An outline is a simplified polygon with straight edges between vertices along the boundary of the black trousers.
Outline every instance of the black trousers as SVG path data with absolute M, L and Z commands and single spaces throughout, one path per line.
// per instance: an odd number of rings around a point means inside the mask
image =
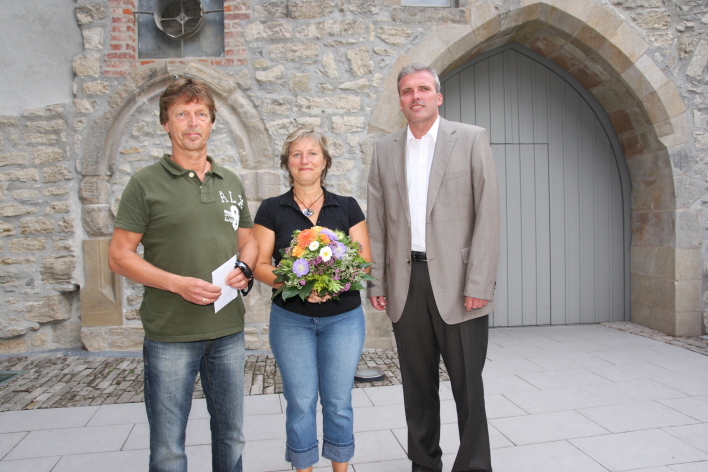
M 426 262 L 413 262 L 408 298 L 401 318 L 393 327 L 396 339 L 403 384 L 405 409 L 408 428 L 408 456 L 412 463 L 412 472 L 442 472 L 440 440 L 439 362 L 441 354 L 449 375 L 457 410 L 460 445 L 452 472 L 492 472 L 482 375 L 488 344 L 488 315 L 450 326 L 443 321 L 435 303 Z M 465 303 L 462 296 L 459 303 Z

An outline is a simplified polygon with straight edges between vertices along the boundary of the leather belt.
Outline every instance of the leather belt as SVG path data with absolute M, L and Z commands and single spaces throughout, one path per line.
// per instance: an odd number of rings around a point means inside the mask
M 411 256 L 413 261 L 427 261 L 427 256 L 425 252 L 411 251 Z

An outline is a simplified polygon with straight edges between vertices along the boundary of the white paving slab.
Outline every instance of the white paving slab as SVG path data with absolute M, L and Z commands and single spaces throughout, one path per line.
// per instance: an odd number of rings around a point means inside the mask
M 246 416 L 244 419 L 244 435 L 247 442 L 255 440 L 276 439 L 282 439 L 286 438 L 285 414 L 276 414 L 274 415 L 264 415 Z
M 611 363 L 593 354 L 585 352 L 577 352 L 571 347 L 568 352 L 558 353 L 551 355 L 536 357 L 526 356 L 530 361 L 542 367 L 546 370 L 564 370 L 578 368 L 605 366 L 613 365 Z
M 687 398 L 679 398 L 659 401 L 663 404 L 699 421 L 708 423 L 708 395 L 704 396 L 700 396 Z
M 708 395 L 708 375 L 694 374 L 696 375 L 687 375 L 675 376 L 653 379 L 658 382 L 691 396 L 697 396 Z
M 672 465 L 670 468 L 672 472 L 708 472 L 708 461 L 704 461 L 700 462 L 695 462 L 683 464 Z
M 10 433 L 0 434 L 0 460 L 12 450 L 28 433 L 22 432 L 17 432 L 15 433 Z
M 257 415 L 269 415 L 281 413 L 285 413 L 283 407 L 281 404 L 279 395 L 250 395 L 244 397 L 244 416 Z
M 610 404 L 603 399 L 580 387 L 572 387 L 570 388 L 564 388 L 531 392 L 518 392 L 506 394 L 505 397 L 529 414 L 534 414 L 550 412 L 602 406 Z
M 665 428 L 662 430 L 705 452 L 708 453 L 708 424 L 703 423 L 701 424 Z
M 624 364 L 628 363 L 633 364 L 643 362 L 667 360 L 672 359 L 669 355 L 650 349 L 656 341 L 648 340 L 647 347 L 626 348 L 628 346 L 622 346 L 625 348 L 600 351 L 593 353 L 598 357 L 604 359 L 613 364 Z
M 605 468 L 576 448 L 564 441 L 513 447 L 494 450 L 492 454 L 492 464 L 494 472 L 608 472 Z
M 403 404 L 398 404 L 386 406 L 358 408 L 354 415 L 354 432 L 369 431 L 374 431 L 386 429 L 401 428 L 406 427 L 405 412 Z
M 19 460 L 5 461 L 0 462 L 0 472 L 51 472 L 61 457 L 46 457 L 44 458 L 39 458 Z
M 698 421 L 669 407 L 657 402 L 645 402 L 584 409 L 577 410 L 580 414 L 602 426 L 613 433 L 617 433 L 683 425 L 694 424 Z
M 603 384 L 584 386 L 583 389 L 601 398 L 609 404 L 619 404 L 643 402 L 685 397 L 686 394 L 653 380 L 638 380 L 638 381 Z
M 521 417 L 497 419 L 489 421 L 495 428 L 516 445 L 523 445 L 547 442 L 607 434 L 609 431 L 574 411 L 563 411 L 531 415 Z
M 487 418 L 490 419 L 507 417 L 522 416 L 528 414 L 527 412 L 515 404 L 506 397 L 502 395 L 485 396 L 485 403 Z
M 525 373 L 518 374 L 518 376 L 527 382 L 541 390 L 575 387 L 598 384 L 609 383 L 609 380 L 586 369 L 569 369 L 567 370 L 559 370 L 543 372 Z
M 539 389 L 516 375 L 503 375 L 503 376 L 484 377 L 484 388 L 486 396 L 497 395 L 502 395 L 513 392 L 519 392 L 536 391 Z
M 373 406 L 382 406 L 399 404 L 403 404 L 403 392 L 402 385 L 395 385 L 397 386 L 383 387 L 369 387 L 362 389 L 363 391 L 370 400 Z
M 570 443 L 611 471 L 622 471 L 682 463 L 708 460 L 708 455 L 700 450 L 661 430 L 656 429 L 570 440 Z
M 244 471 L 253 472 L 272 472 L 277 471 L 292 470 L 290 463 L 284 460 L 286 443 L 284 439 L 271 439 L 273 440 L 251 441 L 247 441 L 243 454 L 243 463 Z M 209 468 L 200 470 L 211 470 Z
M 101 405 L 86 426 L 98 426 L 122 424 L 147 423 L 147 415 L 144 403 L 129 403 L 125 404 Z
M 134 451 L 128 451 L 101 453 L 70 455 L 62 457 L 52 472 L 122 472 L 126 471 L 137 472 L 147 472 L 149 467 L 149 450 L 136 450 Z
M 8 460 L 90 453 L 99 452 L 119 451 L 129 435 L 133 425 L 115 425 L 105 426 L 38 431 L 31 432 L 10 451 L 6 458 Z
M 403 448 L 391 430 L 381 430 L 356 433 L 355 437 L 356 445 L 355 454 L 351 462 L 356 468 L 356 464 L 361 463 L 367 463 L 379 461 L 388 461 L 404 459 L 407 457 Z
M 496 361 L 486 361 L 483 373 L 484 380 L 490 377 L 505 375 L 518 374 L 536 372 L 542 372 L 546 370 L 542 367 L 524 358 L 517 359 L 504 359 Z
M 588 370 L 597 374 L 614 382 L 620 382 L 647 379 L 651 379 L 669 376 L 673 374 L 673 372 L 650 362 L 636 362 L 634 363 L 626 363 L 615 365 L 595 367 L 589 367 Z
M 90 420 L 99 408 L 97 405 L 90 407 L 61 408 L 32 410 L 8 411 L 3 413 L 0 424 L 0 433 L 28 431 L 35 431 L 66 428 L 79 428 L 87 425 Z
M 147 423 L 140 423 L 134 425 L 125 443 L 122 448 L 122 450 L 148 449 L 150 444 L 149 433 L 149 427 Z

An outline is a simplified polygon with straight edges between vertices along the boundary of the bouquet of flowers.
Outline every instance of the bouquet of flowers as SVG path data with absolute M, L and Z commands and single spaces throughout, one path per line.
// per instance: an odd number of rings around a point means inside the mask
M 321 296 L 329 295 L 334 299 L 338 299 L 340 293 L 352 290 L 360 290 L 364 288 L 362 281 L 374 279 L 364 271 L 372 264 L 359 255 L 361 245 L 339 230 L 333 231 L 327 228 L 316 226 L 309 229 L 295 231 L 289 247 L 281 250 L 283 257 L 273 273 L 277 275 L 276 282 L 283 282 L 282 286 L 274 293 L 273 298 L 282 293 L 284 301 L 297 295 L 304 301 L 313 289 Z

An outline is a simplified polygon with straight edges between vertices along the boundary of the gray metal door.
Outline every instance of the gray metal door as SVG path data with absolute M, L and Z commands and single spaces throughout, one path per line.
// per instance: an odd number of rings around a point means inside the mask
M 478 125 L 489 130 L 499 178 L 502 215 L 502 239 L 496 295 L 496 310 L 490 322 L 494 326 L 554 325 L 629 320 L 629 179 L 626 163 L 608 117 L 597 101 L 570 75 L 548 60 L 519 45 L 511 44 L 474 59 L 442 78 L 443 106 L 440 113 L 448 119 Z

